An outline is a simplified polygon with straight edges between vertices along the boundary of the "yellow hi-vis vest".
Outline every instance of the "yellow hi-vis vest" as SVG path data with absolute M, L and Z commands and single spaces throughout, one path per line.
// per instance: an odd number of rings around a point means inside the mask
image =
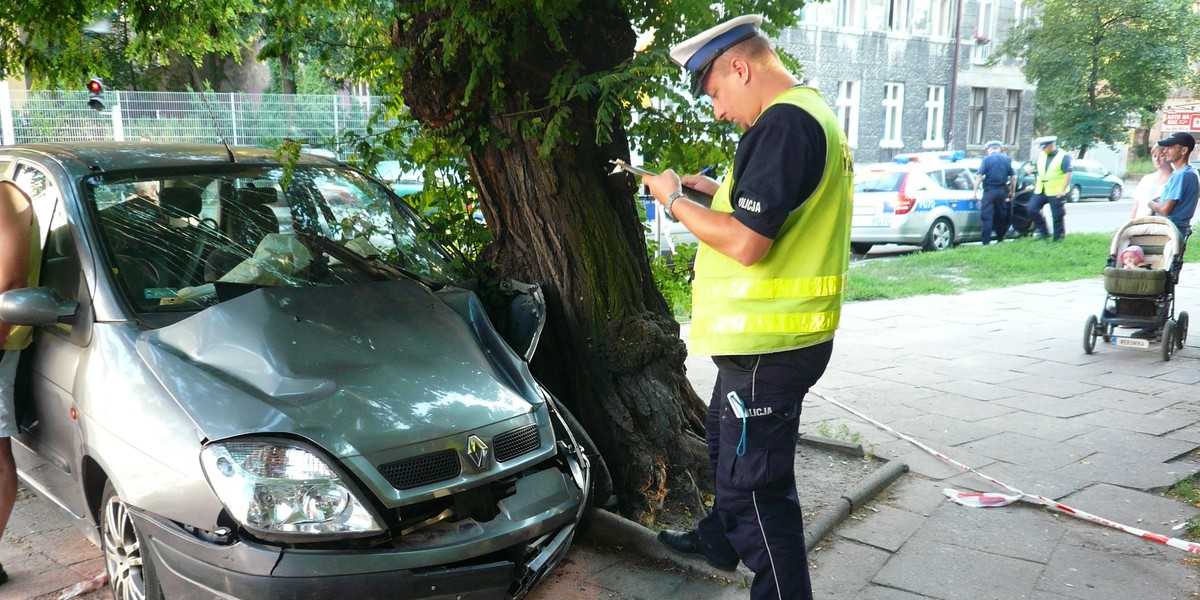
M 848 272 L 852 182 L 851 154 L 836 116 L 814 88 L 795 87 L 780 95 L 772 104 L 793 104 L 815 117 L 826 135 L 825 167 L 820 184 L 808 199 L 789 215 L 765 257 L 749 268 L 701 243 L 696 259 L 689 352 L 698 355 L 740 355 L 776 352 L 812 346 L 832 339 L 838 324 Z M 735 184 L 731 168 L 714 197 L 712 210 L 733 213 L 730 196 Z
M 31 205 L 30 243 L 29 258 L 30 263 L 27 284 L 30 288 L 37 285 L 40 273 L 41 253 L 40 228 L 36 213 L 32 209 Z M 2 349 L 6 351 L 11 350 L 20 350 L 25 348 L 32 342 L 32 328 L 28 326 L 18 326 L 14 325 L 10 327 L 7 339 Z
M 1066 174 L 1062 169 L 1062 164 L 1065 153 L 1058 150 L 1047 166 L 1047 155 L 1044 151 L 1039 155 L 1037 166 L 1038 172 L 1035 189 L 1035 193 L 1050 196 L 1057 196 L 1065 187 Z

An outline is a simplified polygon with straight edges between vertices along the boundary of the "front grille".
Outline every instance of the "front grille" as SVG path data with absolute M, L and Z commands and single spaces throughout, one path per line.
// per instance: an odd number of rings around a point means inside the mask
M 535 423 L 497 435 L 493 440 L 495 457 L 498 462 L 503 462 L 535 450 L 540 447 L 540 434 Z
M 396 488 L 402 490 L 418 487 L 454 478 L 460 474 L 461 466 L 457 453 L 453 450 L 446 450 L 440 452 L 397 461 L 383 465 L 379 469 L 380 473 Z

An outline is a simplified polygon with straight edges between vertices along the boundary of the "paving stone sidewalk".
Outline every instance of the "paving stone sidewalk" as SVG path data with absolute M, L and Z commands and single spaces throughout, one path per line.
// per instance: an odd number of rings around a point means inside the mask
M 1179 535 L 1170 528 L 1200 511 L 1160 496 L 1159 489 L 1200 470 L 1200 444 L 1200 338 L 1191 341 L 1169 362 L 1162 362 L 1156 346 L 1147 351 L 1102 346 L 1091 356 L 1082 351 L 1084 320 L 1100 309 L 1104 294 L 1100 279 L 1040 284 L 946 296 L 847 304 L 830 368 L 816 390 L 918 439 L 961 462 L 1034 495 L 1039 494 L 1111 520 L 1166 535 Z M 907 463 L 911 471 L 826 538 L 811 555 L 816 597 L 825 600 L 1007 599 L 1058 600 L 1200 599 L 1200 557 L 1026 503 L 991 509 L 965 508 L 948 502 L 942 489 L 999 491 L 990 484 L 945 463 L 810 394 L 800 422 L 804 433 L 815 433 L 821 423 L 861 433 L 879 456 Z M 582 539 L 552 576 L 530 595 L 532 600 L 585 599 L 646 600 L 749 597 L 746 587 L 646 557 L 628 547 Z M 36 549 L 65 567 L 61 588 L 99 568 L 98 553 L 79 537 L 47 530 L 45 542 L 75 550 Z M 1200 314 L 1200 266 L 1185 265 L 1176 308 Z M 703 397 L 710 390 L 715 372 L 706 358 L 688 360 L 689 376 Z M 7 535 L 0 556 L 6 566 L 18 557 Z M 0 599 L 38 597 L 16 594 L 12 584 L 0 587 Z

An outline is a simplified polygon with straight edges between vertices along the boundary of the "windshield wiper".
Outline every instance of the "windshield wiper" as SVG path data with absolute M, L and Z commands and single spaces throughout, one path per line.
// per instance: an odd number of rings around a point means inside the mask
M 297 231 L 297 236 L 307 245 L 329 255 L 369 276 L 381 281 L 396 280 L 407 278 L 417 281 L 436 291 L 443 286 L 427 278 L 409 270 L 394 266 L 374 256 L 363 256 L 347 248 L 336 241 L 325 237 L 307 232 Z

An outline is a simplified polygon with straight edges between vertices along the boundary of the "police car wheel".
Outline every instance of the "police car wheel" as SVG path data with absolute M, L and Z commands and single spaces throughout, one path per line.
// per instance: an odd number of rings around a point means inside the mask
M 954 244 L 954 226 L 947 218 L 938 218 L 930 227 L 923 244 L 923 249 L 927 251 L 941 251 L 951 248 Z
M 874 244 L 868 243 L 853 243 L 853 241 L 850 245 L 851 252 L 858 255 L 864 255 L 868 253 L 872 248 Z

